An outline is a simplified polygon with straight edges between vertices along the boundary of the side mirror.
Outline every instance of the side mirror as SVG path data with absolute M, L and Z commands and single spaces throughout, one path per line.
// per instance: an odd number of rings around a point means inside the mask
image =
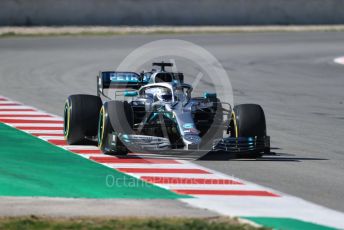
M 217 94 L 215 93 L 204 92 L 203 96 L 204 96 L 205 99 L 216 99 L 217 98 Z
M 138 96 L 138 92 L 136 91 L 125 91 L 124 94 L 125 97 L 134 97 Z

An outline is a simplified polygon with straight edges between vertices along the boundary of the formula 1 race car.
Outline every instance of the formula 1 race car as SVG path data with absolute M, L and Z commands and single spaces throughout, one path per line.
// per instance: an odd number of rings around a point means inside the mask
M 153 67 L 158 65 L 161 69 L 138 73 L 132 72 L 118 72 L 114 71 L 100 72 L 97 78 L 97 95 L 70 95 L 66 101 L 64 109 L 64 137 L 70 145 L 81 144 L 98 143 L 99 148 L 106 154 L 125 154 L 129 152 L 152 151 L 170 151 L 174 150 L 191 151 L 203 150 L 229 152 L 237 155 L 244 154 L 254 157 L 258 157 L 270 151 L 270 139 L 266 132 L 265 116 L 262 107 L 256 104 L 245 104 L 237 105 L 232 108 L 230 104 L 220 101 L 215 93 L 204 92 L 203 97 L 192 97 L 192 85 L 184 83 L 184 74 L 166 71 L 164 67 L 171 67 L 173 63 L 153 63 Z

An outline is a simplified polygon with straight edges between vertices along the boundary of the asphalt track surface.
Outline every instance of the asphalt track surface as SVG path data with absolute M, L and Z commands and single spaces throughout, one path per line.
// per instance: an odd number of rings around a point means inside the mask
M 258 103 L 263 106 L 266 114 L 268 130 L 276 155 L 268 156 L 258 160 L 253 159 L 223 160 L 225 159 L 197 161 L 197 163 L 212 169 L 266 186 L 344 212 L 344 133 L 344 66 L 334 63 L 332 59 L 344 55 L 344 32 L 296 32 L 294 33 L 250 33 L 202 35 L 154 35 L 99 37 L 13 38 L 0 39 L 0 94 L 58 115 L 62 115 L 64 101 L 68 95 L 79 93 L 95 93 L 96 87 L 95 76 L 99 70 L 114 69 L 132 50 L 148 42 L 165 38 L 175 38 L 190 41 L 207 49 L 219 60 L 229 74 L 234 91 L 234 103 Z M 207 85 L 201 81 L 200 89 L 206 89 Z

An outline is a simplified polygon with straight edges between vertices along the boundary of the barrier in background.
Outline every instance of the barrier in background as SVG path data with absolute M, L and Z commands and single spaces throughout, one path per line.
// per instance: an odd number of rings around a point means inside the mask
M 65 25 L 262 25 L 273 24 L 277 25 L 292 24 L 344 24 L 344 0 L 0 0 L 0 26 L 7 26 L 58 25 L 56 26 Z

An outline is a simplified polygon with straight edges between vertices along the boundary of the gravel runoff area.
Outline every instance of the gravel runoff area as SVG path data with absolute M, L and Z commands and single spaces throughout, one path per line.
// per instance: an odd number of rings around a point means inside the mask
M 310 31 L 344 31 L 344 25 L 314 25 L 296 26 L 292 25 L 284 26 L 273 25 L 269 26 L 76 26 L 54 27 L 0 27 L 0 37 L 15 36 L 17 35 L 22 36 L 40 36 L 63 35 L 104 35 L 137 34 L 148 34 L 171 33 L 171 34 L 178 33 L 219 33 L 242 32 L 287 32 Z
M 153 217 L 149 218 L 127 217 L 123 218 L 93 217 L 53 218 L 49 217 L 27 216 L 22 217 L 0 217 L 0 229 L 35 229 L 33 230 L 42 229 L 120 229 L 124 230 L 145 229 L 174 229 L 178 230 L 183 229 L 187 230 L 200 229 L 208 229 L 239 230 L 245 230 L 268 229 L 262 227 L 258 228 L 241 222 L 237 219 L 229 218 L 208 218 L 204 219 L 194 218 L 187 218 L 183 217 L 177 218 L 170 217 L 160 218 Z

